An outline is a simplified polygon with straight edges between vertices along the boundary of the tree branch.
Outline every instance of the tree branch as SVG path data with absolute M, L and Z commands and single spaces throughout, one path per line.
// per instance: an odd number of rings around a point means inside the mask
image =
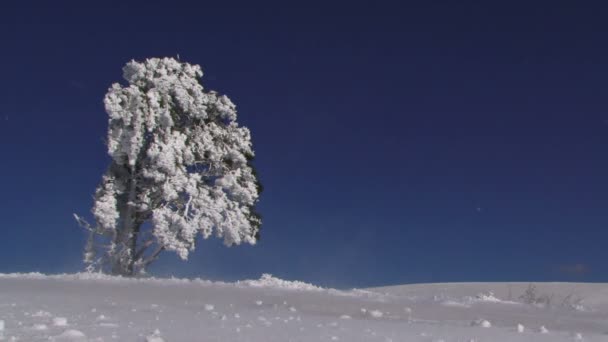
M 92 233 L 97 233 L 96 229 L 92 228 L 91 226 L 86 220 L 74 213 L 73 215 L 79 225 L 83 228 L 87 230 Z
M 146 260 L 142 261 L 142 268 L 144 268 L 144 269 L 151 263 L 157 259 L 159 255 L 165 248 L 164 246 L 159 246 L 152 255 L 149 256 Z
M 143 243 L 143 244 L 140 248 L 135 254 L 133 258 L 136 262 L 142 257 L 144 253 L 148 248 L 150 246 L 154 243 L 154 240 L 151 239 L 147 241 Z

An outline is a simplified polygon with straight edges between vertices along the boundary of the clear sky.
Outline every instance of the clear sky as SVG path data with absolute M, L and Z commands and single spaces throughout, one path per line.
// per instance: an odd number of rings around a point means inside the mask
M 382 2 L 300 2 L 146 1 L 13 2 L 3 4 L 0 13 L 0 272 L 39 271 L 49 273 L 78 271 L 85 234 L 74 221 L 71 213 L 88 214 L 96 185 L 109 162 L 104 145 L 107 117 L 101 101 L 109 85 L 121 80 L 121 67 L 131 59 L 171 56 L 203 66 L 203 86 L 228 95 L 238 106 L 240 122 L 252 130 L 257 166 L 265 189 L 259 206 L 265 220 L 259 245 L 224 248 L 218 240 L 203 241 L 187 264 L 168 254 L 150 270 L 154 274 L 230 280 L 258 277 L 262 273 L 340 287 L 419 282 L 474 281 L 608 281 L 608 75 L 608 9 L 575 2 L 481 2 L 450 1 Z

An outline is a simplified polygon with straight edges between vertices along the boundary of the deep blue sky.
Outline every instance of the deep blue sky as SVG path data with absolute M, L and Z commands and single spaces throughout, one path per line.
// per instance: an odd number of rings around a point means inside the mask
M 583 2 L 528 2 L 480 3 L 422 1 L 398 4 L 379 1 L 358 5 L 351 2 L 289 3 L 198 1 L 190 3 L 80 2 L 43 1 L 20 5 L 3 3 L 0 16 L 0 193 L 0 272 L 73 272 L 81 269 L 80 257 L 85 234 L 72 219 L 72 213 L 89 214 L 94 189 L 109 161 L 103 144 L 107 118 L 101 101 L 110 84 L 121 80 L 121 68 L 128 60 L 179 55 L 182 60 L 203 66 L 203 86 L 229 95 L 238 106 L 241 123 L 252 129 L 259 173 L 266 188 L 259 207 L 265 218 L 260 244 L 226 249 L 216 240 L 203 241 L 187 264 L 168 255 L 150 270 L 154 274 L 231 280 L 258 277 L 262 272 L 332 286 L 364 286 L 412 282 L 545 280 L 608 281 L 608 78 L 607 9 L 582 6 Z

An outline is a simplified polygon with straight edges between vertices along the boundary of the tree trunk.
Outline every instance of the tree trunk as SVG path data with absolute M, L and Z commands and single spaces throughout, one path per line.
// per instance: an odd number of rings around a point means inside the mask
M 119 202 L 119 214 L 122 219 L 119 231 L 116 237 L 115 246 L 119 249 L 116 257 L 114 258 L 112 268 L 112 274 L 124 276 L 131 276 L 135 275 L 135 255 L 137 247 L 138 234 L 140 230 L 141 223 L 137 220 L 136 202 L 137 194 L 137 187 L 135 166 L 125 170 L 129 175 L 129 179 L 127 183 L 127 193 L 122 196 Z

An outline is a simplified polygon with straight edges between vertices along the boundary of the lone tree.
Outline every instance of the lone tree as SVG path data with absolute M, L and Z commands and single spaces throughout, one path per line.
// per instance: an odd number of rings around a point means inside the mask
M 259 237 L 261 219 L 255 208 L 261 188 L 251 162 L 254 156 L 249 129 L 238 126 L 235 106 L 228 97 L 219 95 L 213 91 L 205 92 L 199 81 L 203 74 L 200 67 L 169 58 L 152 58 L 142 62 L 130 61 L 123 69 L 123 77 L 130 85 L 113 84 L 103 100 L 109 117 L 107 148 L 112 161 L 96 191 L 92 212 L 95 222 L 93 226 L 75 214 L 78 223 L 90 232 L 83 259 L 89 268 L 118 275 L 132 276 L 140 273 L 164 251 L 175 251 L 183 261 L 195 247 L 198 232 L 206 239 L 213 234 L 222 239 L 226 245 L 237 245 L 243 242 L 254 244 Z

